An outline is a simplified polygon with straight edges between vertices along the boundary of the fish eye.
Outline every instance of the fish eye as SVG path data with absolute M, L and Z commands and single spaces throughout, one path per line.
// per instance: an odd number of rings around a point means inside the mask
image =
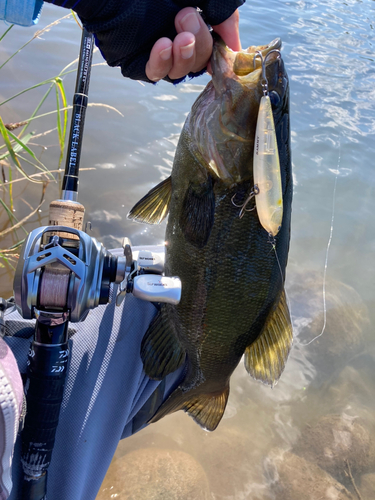
M 270 100 L 273 107 L 277 107 L 279 104 L 281 100 L 280 95 L 274 90 L 269 93 Z

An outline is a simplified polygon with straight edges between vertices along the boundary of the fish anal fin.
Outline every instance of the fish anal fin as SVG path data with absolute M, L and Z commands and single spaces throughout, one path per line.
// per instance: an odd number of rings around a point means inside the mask
M 171 176 L 164 180 L 152 189 L 139 201 L 138 201 L 130 211 L 127 217 L 132 220 L 139 222 L 151 224 L 160 224 L 168 214 L 171 197 L 172 186 L 171 183 Z
M 245 366 L 247 371 L 253 378 L 271 386 L 275 385 L 279 379 L 285 367 L 286 362 L 293 343 L 293 331 L 288 307 L 286 299 L 285 291 L 283 290 L 276 308 L 272 310 L 258 339 L 246 348 L 245 353 Z
M 190 184 L 188 188 L 184 200 L 180 220 L 180 225 L 183 233 L 187 241 L 199 248 L 205 247 L 209 237 L 214 223 L 215 203 L 215 197 L 213 189 L 213 182 L 211 177 L 208 177 L 207 181 L 199 185 L 194 185 Z
M 228 399 L 229 393 L 229 381 L 222 391 L 211 393 L 204 393 L 198 394 L 195 390 L 183 392 L 181 388 L 177 388 L 165 402 L 161 406 L 149 423 L 155 422 L 167 415 L 175 412 L 179 410 L 184 410 L 197 423 L 206 430 L 211 431 L 215 430 L 222 419 Z
M 141 357 L 144 367 L 145 372 L 151 379 L 160 380 L 180 367 L 184 361 L 185 357 L 185 352 L 179 340 L 171 328 L 161 309 L 161 310 L 151 323 L 143 338 L 141 345 Z

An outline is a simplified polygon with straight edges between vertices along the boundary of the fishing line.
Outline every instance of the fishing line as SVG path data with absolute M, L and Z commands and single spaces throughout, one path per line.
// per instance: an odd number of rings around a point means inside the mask
M 305 347 L 309 345 L 317 339 L 322 336 L 325 330 L 326 326 L 326 275 L 327 271 L 328 263 L 329 252 L 332 240 L 333 234 L 333 229 L 335 213 L 336 190 L 337 186 L 337 182 L 339 174 L 341 158 L 341 142 L 339 137 L 339 154 L 336 173 L 333 192 L 332 207 L 332 211 L 330 233 L 326 251 L 325 264 L 324 269 L 322 290 L 323 302 L 323 325 L 321 333 L 315 337 L 307 343 L 303 343 L 299 342 L 301 346 Z
M 283 284 L 284 282 L 284 278 L 283 274 L 279 260 L 276 250 L 276 239 L 270 232 L 269 235 L 269 241 L 268 241 L 272 246 L 271 252 L 273 250 L 274 250 L 276 259 L 278 264 L 279 269 L 281 276 Z
M 276 259 L 279 269 L 282 281 L 282 284 L 284 291 L 286 301 L 289 311 L 290 317 L 292 317 L 292 313 L 291 302 L 290 302 L 288 294 L 285 287 L 285 278 L 283 274 L 280 262 L 277 254 L 276 247 L 276 239 L 270 232 L 269 235 L 269 242 L 272 246 L 271 252 L 273 248 L 273 251 L 274 249 Z

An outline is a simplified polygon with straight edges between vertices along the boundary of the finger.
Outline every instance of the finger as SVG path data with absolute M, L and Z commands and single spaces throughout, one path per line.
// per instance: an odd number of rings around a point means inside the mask
M 195 60 L 194 65 L 190 70 L 197 73 L 206 67 L 212 52 L 212 37 L 207 26 L 200 15 L 197 10 L 191 7 L 182 9 L 176 16 L 175 21 L 175 26 L 178 33 L 187 32 L 193 34 L 195 37 Z
M 195 63 L 195 38 L 193 34 L 187 32 L 183 32 L 176 36 L 173 42 L 173 65 L 171 69 L 168 74 L 169 78 L 174 79 L 178 79 L 183 77 L 193 70 Z
M 241 44 L 239 34 L 239 13 L 237 9 L 229 18 L 222 23 L 218 25 L 212 26 L 213 30 L 218 34 L 219 34 L 228 47 L 235 51 L 241 50 Z M 206 71 L 210 74 L 212 74 L 211 64 L 209 63 Z
M 212 27 L 215 32 L 219 34 L 228 47 L 235 51 L 241 50 L 241 44 L 239 34 L 239 13 L 237 9 L 229 18 L 222 23 L 218 25 Z
M 168 75 L 173 65 L 173 54 L 172 41 L 167 38 L 160 38 L 154 45 L 150 53 L 150 57 L 146 65 L 146 76 L 151 80 L 156 82 Z

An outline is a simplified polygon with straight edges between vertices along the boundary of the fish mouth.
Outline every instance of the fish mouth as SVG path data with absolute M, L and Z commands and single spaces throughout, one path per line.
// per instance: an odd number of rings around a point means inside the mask
M 267 57 L 266 65 L 271 63 L 278 57 L 278 53 L 271 53 L 272 50 L 281 50 L 282 43 L 280 38 L 276 38 L 269 44 L 265 46 L 252 46 L 248 48 L 244 51 L 237 52 L 233 65 L 233 72 L 238 76 L 245 76 L 261 68 L 261 59 L 258 57 L 256 57 L 255 62 L 255 68 L 254 65 L 254 58 L 256 53 L 260 52 L 264 61 Z
M 228 80 L 238 80 L 243 84 L 257 84 L 261 78 L 262 73 L 261 62 L 261 58 L 255 56 L 260 52 L 265 63 L 266 67 L 273 63 L 279 56 L 278 52 L 271 51 L 280 51 L 282 43 L 280 38 L 276 38 L 267 45 L 254 46 L 254 45 L 240 51 L 232 51 L 218 35 L 214 34 L 214 43 L 211 64 L 213 76 L 212 77 L 213 83 L 217 92 L 221 92 L 225 91 L 226 83 Z
M 277 38 L 267 45 L 253 46 L 241 51 L 232 51 L 218 35 L 214 35 L 214 45 L 211 59 L 212 79 L 193 106 L 188 125 L 193 139 L 191 146 L 192 152 L 213 177 L 222 181 L 229 187 L 244 181 L 252 181 L 252 170 L 254 139 L 260 100 L 263 94 L 263 79 L 265 72 L 270 94 L 277 93 L 280 106 L 285 96 L 285 90 L 283 86 L 284 68 L 280 55 L 281 39 Z M 262 61 L 265 67 L 262 72 Z

